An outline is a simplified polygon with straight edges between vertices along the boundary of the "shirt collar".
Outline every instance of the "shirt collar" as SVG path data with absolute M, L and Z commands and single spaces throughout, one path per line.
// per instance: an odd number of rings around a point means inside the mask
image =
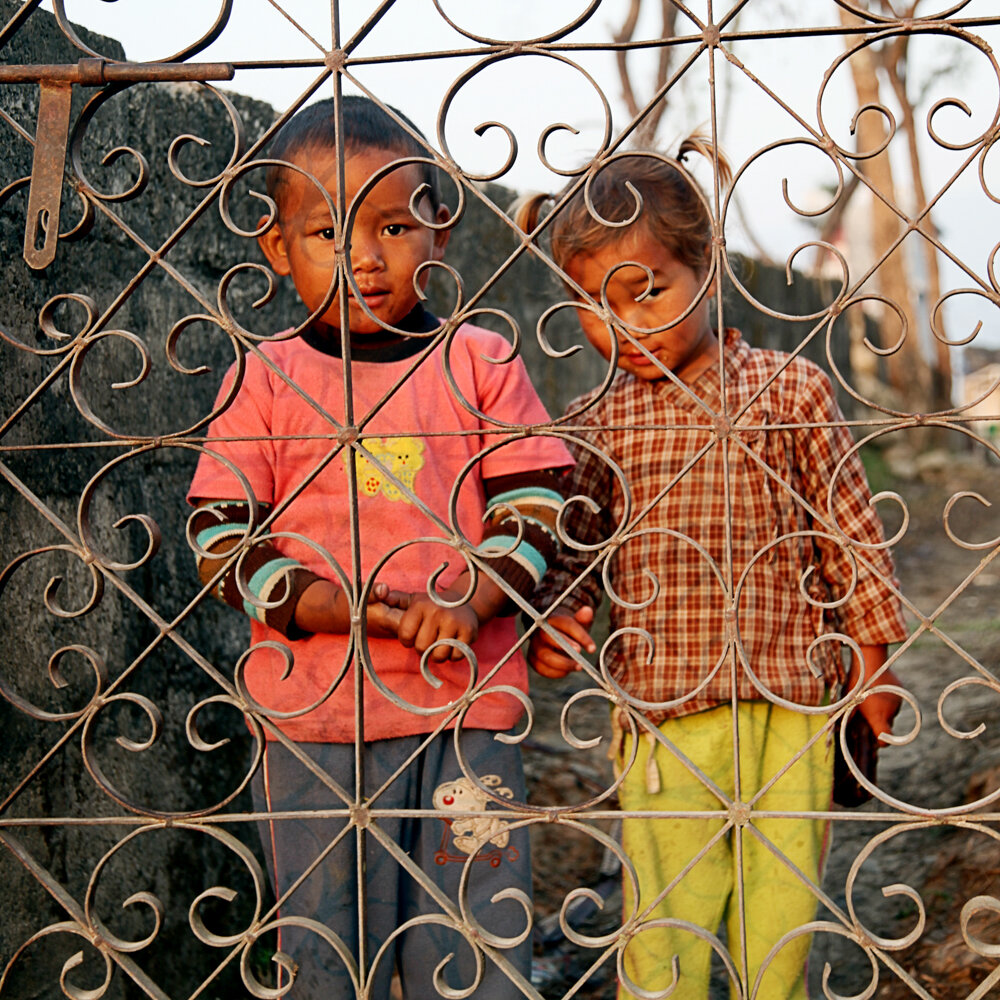
M 389 336 L 375 347 L 365 345 L 366 337 L 351 335 L 351 350 L 352 362 L 388 363 L 410 358 L 424 351 L 428 345 L 429 338 L 422 336 Z M 301 339 L 309 346 L 321 353 L 338 359 L 342 357 L 340 330 L 323 324 L 313 322 L 300 333 Z M 398 323 L 398 328 L 414 334 L 425 334 L 435 331 L 440 325 L 440 320 L 419 303 Z

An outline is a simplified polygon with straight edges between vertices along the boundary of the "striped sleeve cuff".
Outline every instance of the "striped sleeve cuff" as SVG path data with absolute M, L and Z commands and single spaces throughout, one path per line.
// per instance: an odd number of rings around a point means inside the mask
M 503 478 L 494 484 L 498 487 L 490 496 L 484 536 L 477 550 L 505 582 L 520 596 L 528 599 L 540 583 L 559 548 L 555 525 L 563 501 L 555 476 L 547 470 Z
M 266 541 L 251 546 L 241 562 L 234 562 L 213 588 L 213 595 L 226 604 L 292 639 L 301 638 L 309 634 L 295 624 L 295 609 L 305 589 L 321 577 L 282 553 L 271 543 Z M 245 502 L 216 501 L 200 508 L 192 524 L 196 542 L 211 555 L 198 555 L 199 574 L 203 576 L 212 572 L 211 562 L 228 558 L 235 554 L 240 539 L 246 535 L 250 526 L 250 510 Z M 274 606 L 262 607 L 243 596 L 237 577 L 237 566 L 245 588 L 256 600 Z

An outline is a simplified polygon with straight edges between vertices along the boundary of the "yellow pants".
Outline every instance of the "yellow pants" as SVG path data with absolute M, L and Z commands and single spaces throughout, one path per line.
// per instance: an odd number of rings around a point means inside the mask
M 828 810 L 831 798 L 833 752 L 822 737 L 753 805 L 748 826 L 730 828 L 674 885 L 680 873 L 724 827 L 735 789 L 732 708 L 728 705 L 664 722 L 659 729 L 725 796 L 725 804 L 662 743 L 640 737 L 637 757 L 618 792 L 623 812 L 715 811 L 719 818 L 622 818 L 623 847 L 636 870 L 639 894 L 638 907 L 630 877 L 624 877 L 624 913 L 642 918 L 624 952 L 625 972 L 638 987 L 660 992 L 672 983 L 672 956 L 678 956 L 680 977 L 670 1000 L 705 1000 L 708 994 L 712 946 L 688 929 L 642 926 L 666 918 L 686 921 L 714 934 L 725 923 L 729 952 L 749 998 L 764 959 L 783 935 L 815 918 L 816 895 L 781 858 L 793 864 L 809 883 L 819 885 L 828 823 L 810 818 L 755 818 L 756 809 L 799 813 Z M 782 769 L 822 726 L 826 716 L 797 713 L 760 700 L 738 703 L 740 800 L 747 803 Z M 806 996 L 804 973 L 811 937 L 803 934 L 786 944 L 768 964 L 757 995 L 760 1000 L 803 1000 Z M 628 762 L 632 738 L 625 736 L 619 763 Z M 618 998 L 633 996 L 623 985 Z M 655 900 L 653 911 L 642 916 Z

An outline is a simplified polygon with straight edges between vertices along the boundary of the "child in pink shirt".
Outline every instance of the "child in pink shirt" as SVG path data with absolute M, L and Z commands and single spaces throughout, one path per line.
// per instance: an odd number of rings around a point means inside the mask
M 332 100 L 305 108 L 279 132 L 267 180 L 275 217 L 262 220 L 259 242 L 275 273 L 291 277 L 310 317 L 301 328 L 265 342 L 229 371 L 190 492 L 201 579 L 220 597 L 252 618 L 252 648 L 237 667 L 237 687 L 267 743 L 253 789 L 258 812 L 295 815 L 261 824 L 282 917 L 281 950 L 296 963 L 295 997 L 352 995 L 366 979 L 374 996 L 388 996 L 389 976 L 398 967 L 406 996 L 436 996 L 435 977 L 482 999 L 518 996 L 529 975 L 530 872 L 526 831 L 484 811 L 525 797 L 519 752 L 498 736 L 519 721 L 528 677 L 511 614 L 531 593 L 558 546 L 553 524 L 561 502 L 557 472 L 573 462 L 557 438 L 507 433 L 506 427 L 549 423 L 521 363 L 499 336 L 466 324 L 449 331 L 419 303 L 429 264 L 443 257 L 449 216 L 437 193 L 436 174 L 412 126 L 362 98 L 342 99 L 344 161 L 335 152 Z M 484 926 L 474 941 L 464 929 L 463 904 Z M 454 818 L 416 818 L 406 812 L 434 809 Z M 340 178 L 348 224 L 336 221 Z M 360 898 L 366 900 L 365 934 L 358 939 Z M 493 904 L 495 893 L 513 889 L 512 897 Z M 460 878 L 470 870 L 460 904 Z

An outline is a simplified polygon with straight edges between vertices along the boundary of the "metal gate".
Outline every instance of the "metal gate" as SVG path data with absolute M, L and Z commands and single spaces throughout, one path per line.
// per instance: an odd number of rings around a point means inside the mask
M 440 949 L 419 957 L 441 996 L 473 996 L 487 977 L 523 997 L 611 997 L 621 981 L 637 996 L 679 996 L 698 974 L 668 955 L 643 991 L 627 958 L 665 927 L 708 946 L 711 996 L 784 996 L 769 977 L 790 949 L 811 947 L 811 996 L 987 997 L 1000 983 L 998 778 L 997 475 L 1000 380 L 997 327 L 995 142 L 1000 132 L 1000 73 L 991 47 L 1000 22 L 991 5 L 830 1 L 787 10 L 778 2 L 631 4 L 631 11 L 597 0 L 532 10 L 537 36 L 485 27 L 500 5 L 330 3 L 329 36 L 317 41 L 280 0 L 262 7 L 301 34 L 304 55 L 208 62 L 203 50 L 224 39 L 242 0 L 222 0 L 202 34 L 158 61 L 130 62 L 118 44 L 74 24 L 67 0 L 0 0 L 0 222 L 4 307 L 0 320 L 0 599 L 2 603 L 0 817 L 0 992 L 5 996 L 296 996 L 302 940 L 317 941 L 345 996 L 416 995 L 396 946 L 419 928 L 442 932 Z M 213 599 L 214 584 L 199 582 L 186 492 L 197 458 L 219 444 L 208 431 L 222 372 L 252 357 L 299 394 L 265 349 L 306 322 L 292 287 L 277 283 L 256 249 L 267 148 L 280 126 L 315 97 L 359 92 L 423 121 L 400 90 L 380 91 L 379 69 L 438 67 L 425 157 L 444 177 L 454 235 L 444 266 L 431 267 L 430 302 L 442 323 L 427 330 L 427 357 L 467 322 L 498 330 L 511 349 L 482 363 L 500 368 L 521 356 L 555 419 L 525 426 L 481 416 L 484 455 L 513 440 L 587 440 L 580 410 L 560 416 L 569 399 L 615 374 L 583 341 L 545 223 L 525 234 L 507 216 L 515 163 L 542 164 L 556 188 L 581 192 L 667 108 L 725 146 L 736 171 L 727 191 L 716 168 L 693 168 L 709 195 L 716 326 L 740 326 L 751 341 L 815 359 L 828 371 L 867 469 L 894 553 L 908 634 L 886 661 L 907 689 L 870 803 L 851 809 L 772 808 L 761 801 L 797 761 L 843 742 L 851 710 L 887 678 L 807 704 L 819 722 L 747 796 L 719 784 L 656 724 L 659 710 L 628 693 L 612 666 L 614 648 L 627 638 L 652 656 L 670 628 L 650 611 L 643 628 L 594 627 L 599 650 L 562 681 L 532 676 L 521 719 L 500 742 L 520 749 L 528 782 L 523 796 L 465 753 L 466 717 L 500 670 L 547 622 L 555 607 L 534 606 L 492 570 L 457 521 L 458 482 L 442 514 L 428 506 L 372 423 L 420 368 L 420 361 L 370 410 L 339 420 L 317 409 L 317 464 L 286 497 L 292 505 L 319 469 L 338 469 L 355 487 L 342 518 L 350 559 L 323 557 L 353 608 L 349 655 L 331 671 L 330 690 L 376 685 L 393 708 L 432 720 L 373 791 L 363 779 L 374 768 L 359 734 L 347 779 L 283 732 L 283 716 L 248 693 L 246 620 Z M 374 582 L 359 558 L 364 519 L 358 475 L 426 512 L 426 539 L 507 591 L 519 632 L 489 671 L 478 671 L 475 647 L 457 647 L 469 677 L 460 697 L 428 711 L 388 688 L 369 652 L 361 614 Z M 748 942 L 769 917 L 750 901 L 749 846 L 771 855 L 816 905 L 816 916 L 776 935 L 761 962 Z M 754 442 L 815 429 L 809 420 L 760 426 L 724 406 L 709 415 L 706 447 L 761 466 L 760 483 L 789 508 L 807 508 Z M 712 795 L 712 807 L 623 810 L 617 801 L 627 774 L 647 768 L 654 743 Z M 584 551 L 612 606 L 639 614 L 661 596 L 655 573 L 647 574 L 648 599 L 628 601 L 605 571 L 621 547 L 643 535 L 674 482 L 643 508 L 618 474 L 625 515 L 610 537 Z M 622 819 L 651 833 L 667 821 L 711 831 L 651 894 L 620 837 Z M 723 844 L 734 855 L 729 930 L 662 907 Z M 718 672 L 753 671 L 741 639 L 747 574 L 699 548 L 720 605 Z M 392 790 L 432 745 L 456 748 L 455 794 L 428 807 L 393 804 Z M 360 886 L 350 917 L 359 946 L 310 911 L 324 863 L 346 848 Z M 508 914 L 500 933 L 471 904 L 480 871 L 504 865 L 525 830 L 532 846 L 534 898 L 512 886 L 485 903 Z M 379 862 L 405 873 L 410 895 L 429 899 L 417 916 L 402 913 L 387 942 L 368 940 Z M 249 794 L 267 743 L 283 747 L 304 792 L 301 806 L 266 812 Z M 475 100 L 518 94 L 519 112 L 468 127 L 488 152 L 458 141 L 452 115 L 467 88 L 515 67 Z M 234 75 L 275 69 L 309 75 L 297 98 L 277 111 L 223 89 Z M 319 831 L 290 881 L 275 885 L 265 862 L 269 837 L 298 823 Z M 450 41 L 436 49 L 385 50 L 378 30 L 393 19 L 434 19 Z M 825 876 L 809 876 L 773 834 L 828 823 Z M 392 833 L 412 826 L 439 840 L 433 866 L 455 866 L 460 887 L 450 895 Z M 259 511 L 222 563 L 237 567 L 262 541 L 283 548 L 279 508 Z M 811 508 L 816 531 L 842 544 L 856 576 L 873 554 Z M 739 481 L 727 478 L 720 510 L 724 536 L 743 531 Z M 516 114 L 548 100 L 555 111 L 537 137 L 520 135 Z M 569 548 L 587 497 L 566 501 L 556 531 Z M 582 90 L 597 111 L 567 125 L 558 100 Z M 619 111 L 620 85 L 641 79 L 640 66 L 655 83 Z M 544 63 L 577 81 L 559 91 L 537 74 Z M 765 563 L 795 531 L 762 542 L 752 562 Z M 623 717 L 626 749 L 614 768 L 606 752 Z M 738 720 L 726 740 L 731 758 L 752 733 Z M 295 643 L 275 642 L 286 674 L 295 675 Z M 534 948 L 531 972 L 511 956 L 527 941 Z M 784 700 L 759 683 L 757 701 L 780 708 Z M 448 361 L 441 392 L 462 396 Z M 452 429 L 427 438 L 429 449 L 466 433 Z M 244 592 L 250 618 L 268 605 Z M 418 540 L 384 538 L 386 554 Z M 665 441 L 684 424 L 651 427 Z M 698 545 L 676 523 L 672 540 Z M 359 375 L 346 360 L 345 392 Z

